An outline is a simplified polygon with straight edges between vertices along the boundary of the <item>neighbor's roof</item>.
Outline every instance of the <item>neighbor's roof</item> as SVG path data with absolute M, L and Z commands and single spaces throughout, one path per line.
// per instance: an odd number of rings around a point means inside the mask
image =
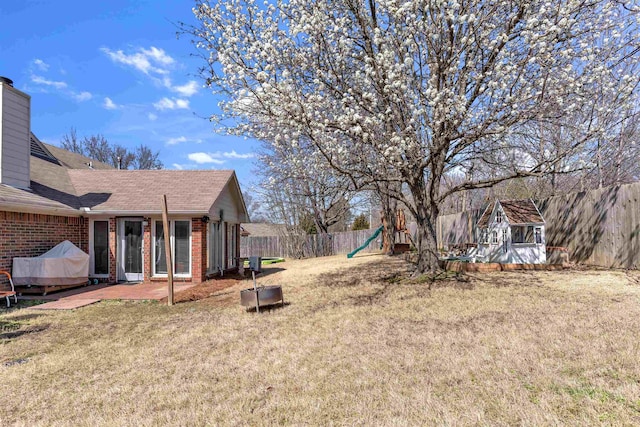
M 206 214 L 222 193 L 226 185 L 233 180 L 237 183 L 234 171 L 230 170 L 69 170 L 68 174 L 76 192 L 81 207 L 88 207 L 91 211 L 106 212 L 142 212 L 149 213 L 162 212 L 162 195 L 167 195 L 168 210 L 173 213 L 184 212 Z
M 520 224 L 543 223 L 545 222 L 539 211 L 531 199 L 524 200 L 497 200 L 494 204 L 490 204 L 485 210 L 477 224 L 479 228 L 486 228 L 493 212 L 495 204 L 498 203 L 501 205 L 509 224 Z
M 242 223 L 241 226 L 250 236 L 255 237 L 277 236 L 281 235 L 286 234 L 286 226 L 283 224 L 259 223 Z

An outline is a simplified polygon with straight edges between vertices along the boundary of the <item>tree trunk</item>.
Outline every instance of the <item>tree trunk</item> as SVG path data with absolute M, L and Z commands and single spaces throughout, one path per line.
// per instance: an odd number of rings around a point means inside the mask
M 385 254 L 389 255 L 393 255 L 395 243 L 395 213 L 397 205 L 396 201 L 387 196 L 383 196 L 382 199 L 383 211 L 382 209 L 383 223 L 385 226 L 383 230 L 383 242 L 387 242 L 387 244 L 384 248 Z
M 428 199 L 425 195 L 424 189 L 422 185 L 409 185 L 413 196 L 415 205 L 417 230 L 416 235 L 416 241 L 418 256 L 416 267 L 416 273 L 420 274 L 429 272 L 434 273 L 439 269 L 438 260 L 437 234 L 436 232 L 437 220 L 439 213 L 439 206 L 433 201 Z

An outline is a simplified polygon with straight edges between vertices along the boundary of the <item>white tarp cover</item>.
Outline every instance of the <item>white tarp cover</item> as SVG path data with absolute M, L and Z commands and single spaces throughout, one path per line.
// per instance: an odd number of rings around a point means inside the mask
M 88 279 L 89 267 L 89 255 L 84 252 L 66 239 L 41 256 L 29 258 L 13 258 L 13 270 L 12 277 L 15 285 L 39 285 L 43 286 L 62 285 L 70 285 L 86 283 Z

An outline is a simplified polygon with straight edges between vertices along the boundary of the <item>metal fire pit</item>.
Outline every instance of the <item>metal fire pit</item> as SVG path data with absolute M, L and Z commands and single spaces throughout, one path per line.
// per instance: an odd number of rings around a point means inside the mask
M 241 305 L 247 307 L 256 307 L 257 311 L 259 311 L 259 307 L 262 306 L 271 305 L 280 302 L 284 305 L 282 287 L 278 285 L 274 285 L 270 286 L 265 286 L 246 289 L 241 291 Z

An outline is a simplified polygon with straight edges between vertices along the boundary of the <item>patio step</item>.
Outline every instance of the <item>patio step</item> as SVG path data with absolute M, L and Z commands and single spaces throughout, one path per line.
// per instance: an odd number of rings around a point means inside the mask
M 65 298 L 58 300 L 49 302 L 35 306 L 29 307 L 29 309 L 36 310 L 69 310 L 74 309 L 96 303 L 100 301 L 100 299 L 72 299 Z

